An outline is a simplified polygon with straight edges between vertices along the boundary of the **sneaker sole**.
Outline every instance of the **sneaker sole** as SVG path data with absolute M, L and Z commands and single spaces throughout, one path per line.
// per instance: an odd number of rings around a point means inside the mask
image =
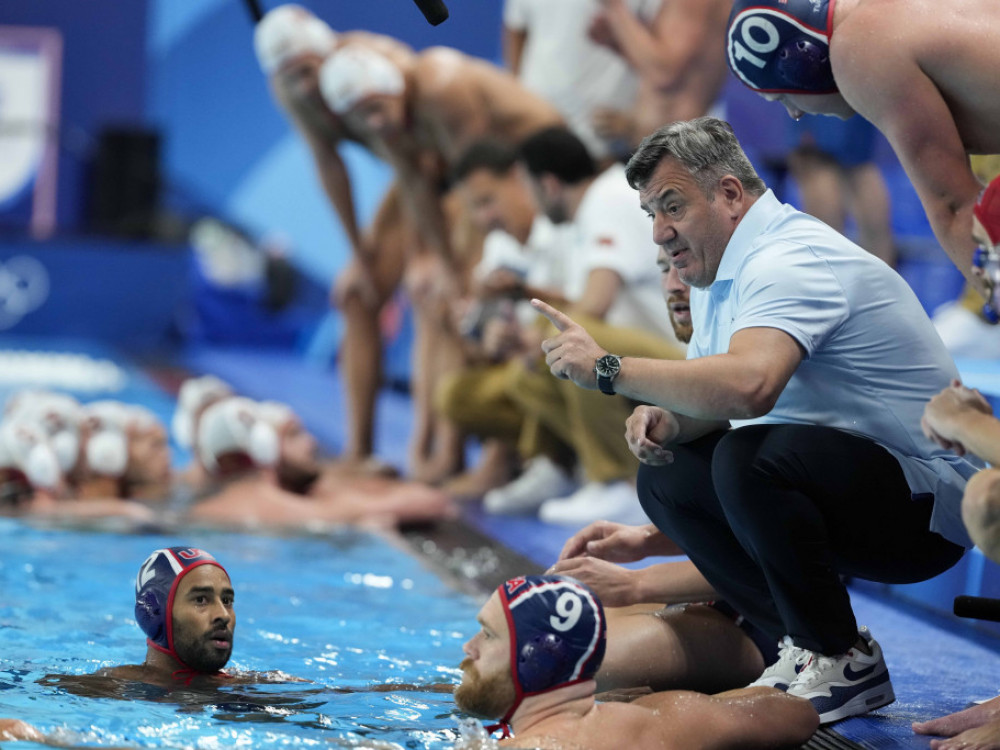
M 893 703 L 896 698 L 887 672 L 875 680 L 880 684 L 871 685 L 869 680 L 868 686 L 860 685 L 851 687 L 845 686 L 832 686 L 830 696 L 824 693 L 815 695 L 804 694 L 799 696 L 811 701 L 819 714 L 821 724 L 827 724 L 852 716 L 861 715 Z M 860 692 L 853 694 L 859 688 Z

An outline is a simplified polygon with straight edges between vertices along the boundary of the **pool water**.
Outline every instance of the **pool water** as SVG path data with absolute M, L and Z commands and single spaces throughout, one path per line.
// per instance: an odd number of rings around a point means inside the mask
M 9 519 L 0 519 L 0 717 L 20 718 L 73 744 L 205 748 L 314 746 L 444 748 L 456 745 L 459 721 L 450 694 L 429 689 L 434 683 L 456 684 L 462 644 L 478 627 L 474 619 L 481 602 L 450 588 L 409 554 L 380 538 L 360 532 L 343 532 L 332 536 L 288 538 L 200 532 L 181 537 L 37 529 Z M 132 684 L 126 699 L 84 697 L 39 680 L 49 674 L 86 675 L 106 666 L 142 663 L 146 650 L 144 637 L 133 619 L 134 579 L 139 566 L 153 549 L 178 545 L 206 548 L 227 568 L 235 588 L 236 625 L 233 656 L 226 671 L 281 671 L 312 683 L 238 685 L 195 696 L 182 689 L 168 693 Z M 376 693 L 369 688 L 388 683 L 417 686 Z

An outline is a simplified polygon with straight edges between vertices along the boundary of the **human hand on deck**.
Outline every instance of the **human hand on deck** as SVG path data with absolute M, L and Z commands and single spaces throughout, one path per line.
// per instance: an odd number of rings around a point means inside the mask
M 663 466 L 673 462 L 673 453 L 663 446 L 679 435 L 680 425 L 672 413 L 659 407 L 641 405 L 636 408 L 627 420 L 625 437 L 631 451 L 642 463 L 652 466 Z
M 977 414 L 992 415 L 992 408 L 979 391 L 965 387 L 959 380 L 955 379 L 950 386 L 944 389 L 927 403 L 921 421 L 921 426 L 925 436 L 947 450 L 951 450 L 960 455 L 964 455 L 966 450 L 962 442 L 963 425 L 968 418 Z
M 590 587 L 605 606 L 618 607 L 640 603 L 641 599 L 638 588 L 636 572 L 616 564 L 592 557 L 576 557 L 559 561 L 546 572 L 550 574 L 559 574 L 573 577 Z
M 369 309 L 376 309 L 379 297 L 372 270 L 367 263 L 355 258 L 345 269 L 338 274 L 331 289 L 330 298 L 331 305 L 339 309 L 343 309 L 349 299 L 355 296 Z
M 530 304 L 557 328 L 557 335 L 543 340 L 541 347 L 546 356 L 545 360 L 553 375 L 562 379 L 572 380 L 577 385 L 592 390 L 597 388 L 596 375 L 594 370 L 597 360 L 608 353 L 598 345 L 585 329 L 559 310 L 538 299 L 532 299 Z
M 589 37 L 593 42 L 610 50 L 620 55 L 622 54 L 621 49 L 606 12 L 602 10 L 595 14 L 590 21 L 587 32 Z
M 478 292 L 484 297 L 509 297 L 515 299 L 519 299 L 524 296 L 524 281 L 522 275 L 507 268 L 496 268 L 488 274 L 478 283 Z
M 590 524 L 572 536 L 565 544 L 559 556 L 559 561 L 588 556 L 612 562 L 631 562 L 643 559 L 648 554 L 647 546 L 652 535 L 659 533 L 653 525 L 633 526 L 607 521 L 598 521 Z

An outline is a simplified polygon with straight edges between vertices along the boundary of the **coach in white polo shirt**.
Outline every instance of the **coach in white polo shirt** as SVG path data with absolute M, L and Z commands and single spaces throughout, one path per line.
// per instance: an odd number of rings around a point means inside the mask
M 553 373 L 592 389 L 602 377 L 615 391 L 656 406 L 639 407 L 627 423 L 627 441 L 640 459 L 639 498 L 655 526 L 684 549 L 723 599 L 782 645 L 781 656 L 755 684 L 775 686 L 811 700 L 825 723 L 880 707 L 895 699 L 880 647 L 865 627 L 859 630 L 841 574 L 892 583 L 923 581 L 950 568 L 971 544 L 958 513 L 962 491 L 975 466 L 928 441 L 919 427 L 924 403 L 957 376 L 957 371 L 913 292 L 892 269 L 820 222 L 779 202 L 755 173 L 728 124 L 712 117 L 667 125 L 645 139 L 626 170 L 652 220 L 653 236 L 691 289 L 694 335 L 684 362 L 609 357 L 574 321 L 541 303 L 535 303 L 562 331 L 542 345 Z

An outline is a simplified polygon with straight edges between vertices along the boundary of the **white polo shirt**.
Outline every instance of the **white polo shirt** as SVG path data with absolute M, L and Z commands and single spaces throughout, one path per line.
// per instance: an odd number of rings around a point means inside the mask
M 926 402 L 958 376 L 957 369 L 912 290 L 891 268 L 818 220 L 779 202 L 770 190 L 755 203 L 741 221 L 726 248 L 715 281 L 707 289 L 690 289 L 694 335 L 688 349 L 688 358 L 726 353 L 733 333 L 749 327 L 777 328 L 796 339 L 806 354 L 770 413 L 757 419 L 733 422 L 733 427 L 762 423 L 792 423 L 825 425 L 864 436 L 883 446 L 898 460 L 913 493 L 934 493 L 935 503 L 930 528 L 955 543 L 972 546 L 959 514 L 965 482 L 979 467 L 944 450 L 922 435 L 920 421 Z
M 623 165 L 615 164 L 599 175 L 589 187 L 579 205 L 572 223 L 575 239 L 567 255 L 566 298 L 577 301 L 584 292 L 590 273 L 596 269 L 610 269 L 619 275 L 623 283 L 621 290 L 605 317 L 606 323 L 619 327 L 640 329 L 682 346 L 677 340 L 669 321 L 669 315 L 663 295 L 660 270 L 656 263 L 658 249 L 652 238 L 652 224 L 641 207 L 637 192 L 628 185 Z
M 622 57 L 590 40 L 587 28 L 601 7 L 600 0 L 505 0 L 504 24 L 508 29 L 528 32 L 522 55 L 519 78 L 527 88 L 553 104 L 566 119 L 569 126 L 584 142 L 595 158 L 603 158 L 609 154 L 609 147 L 595 132 L 591 121 L 594 110 L 599 107 L 632 111 L 638 90 L 637 76 Z M 626 0 L 631 11 L 649 22 L 659 10 L 660 0 Z

